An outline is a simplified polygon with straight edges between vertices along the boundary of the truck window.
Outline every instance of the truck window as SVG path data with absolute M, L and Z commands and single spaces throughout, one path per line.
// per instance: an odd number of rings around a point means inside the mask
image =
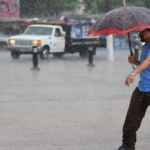
M 45 27 L 45 35 L 52 35 L 53 28 L 51 28 L 47 27 L 46 29 Z
M 52 35 L 53 28 L 49 27 L 41 27 L 35 26 L 32 26 L 28 27 L 24 33 L 26 35 L 37 35 L 35 34 L 42 35 Z
M 59 37 L 61 36 L 61 32 L 59 28 L 57 28 L 56 27 L 54 36 Z

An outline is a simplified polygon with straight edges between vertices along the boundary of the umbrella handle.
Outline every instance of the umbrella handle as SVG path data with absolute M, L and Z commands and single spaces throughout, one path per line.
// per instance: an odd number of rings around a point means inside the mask
M 130 35 L 128 31 L 128 37 L 130 50 L 130 54 L 133 55 L 133 53 L 131 47 Z
M 140 61 L 137 61 L 136 64 L 133 64 L 132 62 L 132 67 L 133 69 L 137 68 L 137 65 L 140 65 Z
M 131 46 L 130 35 L 128 31 L 128 33 L 129 44 L 130 50 L 130 54 L 133 55 L 134 55 L 132 51 Z M 132 62 L 132 68 L 135 69 L 136 68 Z
M 132 68 L 135 69 L 136 68 L 134 64 L 132 62 Z

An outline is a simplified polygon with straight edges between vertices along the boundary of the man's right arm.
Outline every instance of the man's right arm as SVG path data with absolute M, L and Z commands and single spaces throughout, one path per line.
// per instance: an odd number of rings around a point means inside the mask
M 136 66 L 140 65 L 140 61 L 137 60 L 135 56 L 136 55 L 130 55 L 128 58 L 128 62 L 132 64 L 135 64 Z

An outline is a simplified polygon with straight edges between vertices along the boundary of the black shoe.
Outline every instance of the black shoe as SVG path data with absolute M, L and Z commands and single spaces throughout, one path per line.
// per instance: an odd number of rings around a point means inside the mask
M 133 149 L 125 145 L 121 145 L 123 146 L 120 146 L 118 150 L 133 150 Z

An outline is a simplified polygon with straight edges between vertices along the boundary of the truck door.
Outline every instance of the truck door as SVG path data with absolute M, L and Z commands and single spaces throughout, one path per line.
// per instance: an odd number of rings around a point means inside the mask
M 64 52 L 65 46 L 65 38 L 66 37 L 62 36 L 60 28 L 56 28 L 54 32 L 55 41 L 54 42 L 54 48 L 56 52 Z

